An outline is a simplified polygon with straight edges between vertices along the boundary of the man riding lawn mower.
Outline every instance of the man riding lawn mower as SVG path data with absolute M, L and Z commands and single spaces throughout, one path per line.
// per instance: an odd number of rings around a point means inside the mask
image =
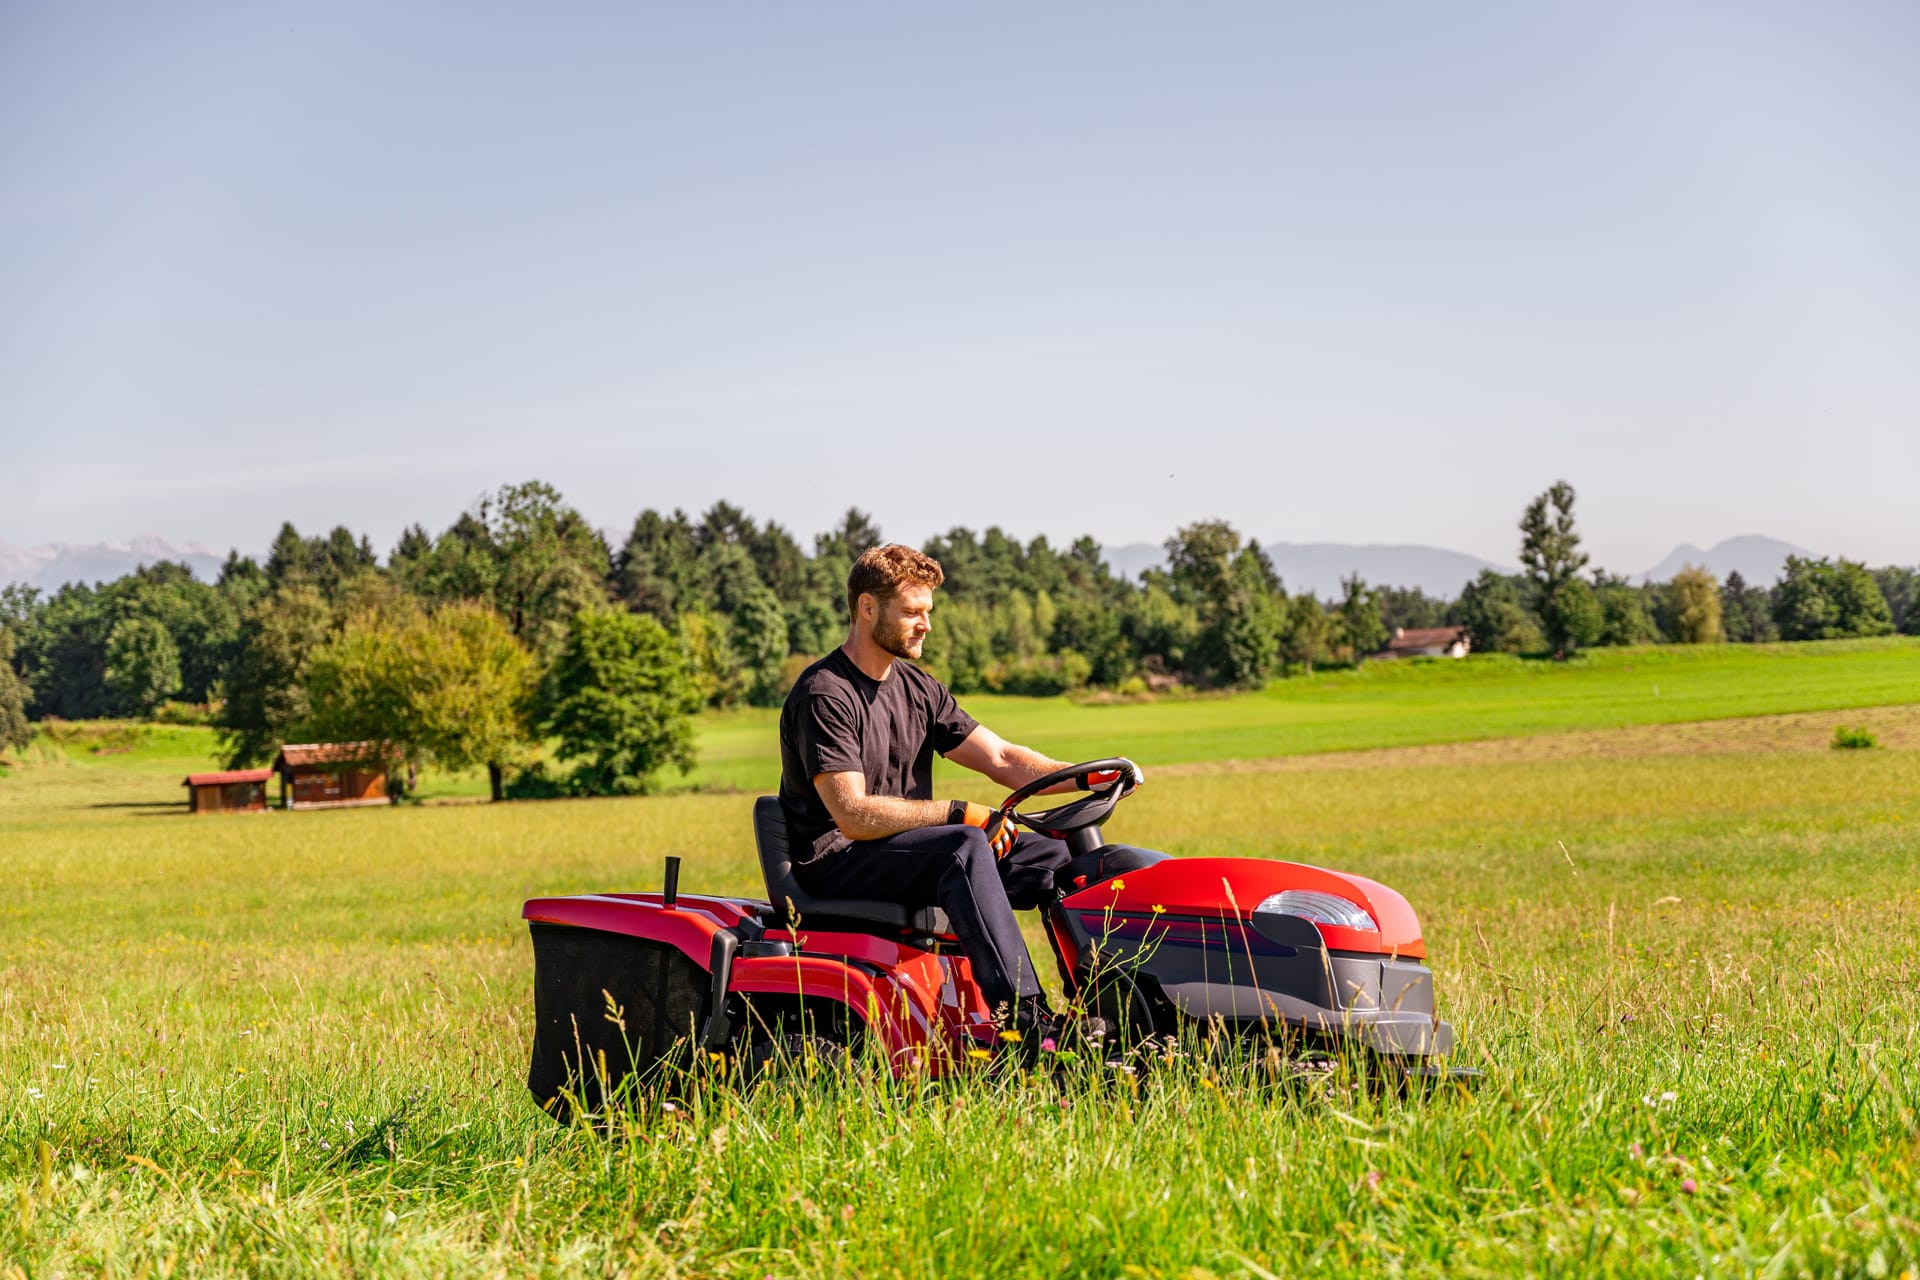
M 1103 841 L 1101 824 L 1145 779 L 1122 757 L 1069 766 L 1002 739 L 966 715 L 941 683 L 908 661 L 920 655 L 941 570 L 928 556 L 896 544 L 864 553 L 849 576 L 849 639 L 799 677 L 780 716 L 781 791 L 755 802 L 754 825 L 769 901 L 679 896 L 674 859 L 665 891 L 530 900 L 525 907 L 536 951 L 536 1030 L 530 1089 L 559 1114 L 571 1099 L 596 1108 L 626 1077 L 649 1070 L 677 1045 L 760 1064 L 802 1034 L 837 1043 L 876 1042 L 894 1071 L 943 1072 L 1017 1042 L 1027 1054 L 1076 1038 L 1119 1044 L 1197 1020 L 1359 1046 L 1385 1060 L 1413 1064 L 1448 1053 L 1453 1030 L 1437 1017 L 1417 919 L 1400 894 L 1362 877 L 1263 859 L 1187 859 Z M 934 751 L 1012 790 L 999 808 L 931 798 Z M 1078 1018 L 1049 1008 L 1013 911 L 1039 908 L 1062 982 Z M 1070 790 L 1087 794 L 1039 812 L 1017 810 L 1030 797 Z

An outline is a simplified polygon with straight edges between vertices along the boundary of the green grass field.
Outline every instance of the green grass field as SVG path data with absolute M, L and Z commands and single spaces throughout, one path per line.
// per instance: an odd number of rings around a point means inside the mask
M 1231 698 L 1114 706 L 970 700 L 1000 731 L 1066 757 L 1125 750 L 1158 772 L 1113 822 L 1113 836 L 1175 852 L 1288 856 L 1356 869 L 1400 887 L 1423 915 L 1445 1012 L 1462 1034 L 1459 1061 L 1491 1072 L 1478 1092 L 1409 1099 L 1328 1085 L 1277 1085 L 1260 1062 L 1190 1054 L 1135 1082 L 1095 1070 L 1068 1080 L 976 1078 L 937 1087 L 864 1080 L 708 1094 L 679 1112 L 645 1111 L 619 1136 L 553 1126 L 524 1093 L 531 958 L 517 908 L 526 895 L 657 885 L 664 855 L 685 854 L 687 890 L 757 890 L 746 809 L 775 768 L 762 712 L 704 723 L 701 792 L 632 799 L 189 818 L 177 781 L 212 748 L 199 729 L 91 730 L 37 749 L 0 789 L 0 1275 L 725 1275 L 730 1276 L 1905 1275 L 1920 1263 L 1920 643 L 1874 644 L 1604 655 L 1565 667 L 1495 661 L 1368 668 Z M 1840 752 L 1825 745 L 1839 722 L 1872 726 L 1883 748 Z

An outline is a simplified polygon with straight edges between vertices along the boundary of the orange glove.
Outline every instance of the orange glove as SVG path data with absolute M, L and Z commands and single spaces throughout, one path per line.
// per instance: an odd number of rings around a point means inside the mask
M 985 832 L 996 859 L 1004 859 L 1012 849 L 1016 836 L 1014 825 L 998 810 L 974 803 L 955 801 L 952 807 L 951 823 L 978 827 Z

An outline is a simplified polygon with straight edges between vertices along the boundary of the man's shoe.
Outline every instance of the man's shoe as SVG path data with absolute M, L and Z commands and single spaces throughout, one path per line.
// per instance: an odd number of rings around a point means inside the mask
M 1036 1001 L 1018 1011 L 1012 1033 L 1017 1033 L 1017 1040 L 1008 1038 L 1003 1041 L 1008 1049 L 1016 1052 L 1024 1066 L 1034 1066 L 1043 1056 L 1064 1052 L 1098 1052 L 1110 1035 L 1110 1029 L 1105 1019 L 1095 1015 L 1073 1013 L 1061 1014 Z

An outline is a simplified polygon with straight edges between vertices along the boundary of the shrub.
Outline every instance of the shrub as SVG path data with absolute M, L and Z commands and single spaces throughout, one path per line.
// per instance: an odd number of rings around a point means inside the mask
M 1835 728 L 1831 744 L 1834 749 L 1872 749 L 1878 746 L 1877 738 L 1870 730 L 1860 727 L 1850 727 L 1842 725 Z

